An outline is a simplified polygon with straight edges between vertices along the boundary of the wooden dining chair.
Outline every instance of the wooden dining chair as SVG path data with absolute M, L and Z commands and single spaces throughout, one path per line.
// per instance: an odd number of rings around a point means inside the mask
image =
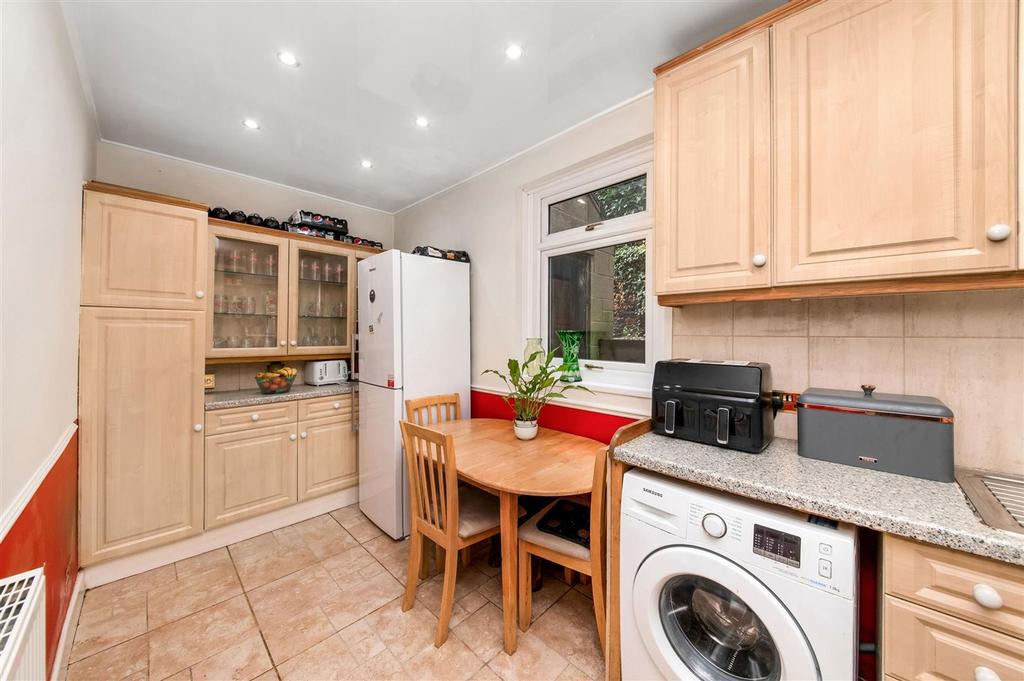
M 459 551 L 498 534 L 500 530 L 499 501 L 497 497 L 471 485 L 460 487 L 458 483 L 453 437 L 403 420 L 401 424 L 409 483 L 412 513 L 410 551 L 405 594 L 402 605 L 403 612 L 409 610 L 414 604 L 420 564 L 425 537 L 445 549 L 444 573 L 441 605 L 434 645 L 440 647 L 446 640 L 454 599 Z
M 532 615 L 532 556 L 548 560 L 568 569 L 590 577 L 597 630 L 602 650 L 605 650 L 605 585 L 606 470 L 607 456 L 619 443 L 627 441 L 650 429 L 649 418 L 624 425 L 615 433 L 608 448 L 595 457 L 589 517 L 590 523 L 589 548 L 539 529 L 538 522 L 564 498 L 556 499 L 524 523 L 519 529 L 519 555 L 518 588 L 519 627 L 524 633 L 530 626 Z M 586 504 L 586 498 L 572 497 L 569 501 Z
M 406 413 L 406 419 L 417 425 L 425 426 L 462 418 L 460 397 L 458 393 L 425 396 L 405 401 Z M 439 571 L 444 563 L 444 550 L 440 545 L 434 545 L 434 564 Z M 429 574 L 428 563 L 428 552 L 423 550 L 421 559 L 420 574 L 420 579 L 426 579 Z M 470 552 L 466 550 L 461 553 L 463 564 L 468 564 L 470 559 Z

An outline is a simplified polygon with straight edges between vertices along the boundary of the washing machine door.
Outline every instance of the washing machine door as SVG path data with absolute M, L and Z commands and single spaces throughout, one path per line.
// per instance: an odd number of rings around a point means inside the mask
M 661 549 L 649 556 L 639 568 L 633 583 L 633 615 L 647 651 L 666 679 L 698 679 L 703 681 L 809 681 L 821 678 L 816 659 L 802 630 L 783 603 L 753 574 L 729 559 L 701 548 L 689 546 L 669 546 Z

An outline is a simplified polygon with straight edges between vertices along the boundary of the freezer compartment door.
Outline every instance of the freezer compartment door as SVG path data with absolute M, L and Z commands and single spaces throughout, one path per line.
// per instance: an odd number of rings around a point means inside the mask
M 359 367 L 360 382 L 380 386 L 400 389 L 403 385 L 401 354 L 402 342 L 401 311 L 402 307 L 401 288 L 400 253 L 394 249 L 384 253 L 369 257 L 358 263 Z
M 409 516 L 406 501 L 407 495 L 405 470 L 399 423 L 402 417 L 403 403 L 403 392 L 361 383 L 359 390 L 359 502 L 360 510 L 375 524 L 392 538 L 398 539 L 408 535 Z

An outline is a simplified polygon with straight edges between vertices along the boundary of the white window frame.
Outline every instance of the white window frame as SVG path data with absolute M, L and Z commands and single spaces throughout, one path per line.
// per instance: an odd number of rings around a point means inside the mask
M 547 323 L 548 271 L 550 257 L 644 239 L 647 245 L 646 269 L 645 364 L 598 360 L 580 360 L 580 370 L 584 385 L 595 392 L 642 397 L 650 396 L 654 365 L 657 360 L 665 357 L 671 342 L 671 310 L 659 306 L 653 290 L 653 140 L 647 136 L 525 187 L 522 191 L 523 219 L 524 298 L 523 313 L 524 342 L 526 337 L 540 337 L 546 348 L 548 335 Z M 647 211 L 548 235 L 548 208 L 551 204 L 635 177 L 646 174 Z

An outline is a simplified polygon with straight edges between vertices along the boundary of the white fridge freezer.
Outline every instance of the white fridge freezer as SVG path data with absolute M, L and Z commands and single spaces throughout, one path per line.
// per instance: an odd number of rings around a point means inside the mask
M 404 417 L 404 400 L 436 394 L 460 393 L 463 418 L 469 418 L 470 352 L 470 315 L 469 264 L 413 255 L 393 250 L 361 260 L 358 266 L 359 372 L 359 502 L 361 511 L 384 532 L 396 539 L 408 535 L 407 485 L 399 423 Z

